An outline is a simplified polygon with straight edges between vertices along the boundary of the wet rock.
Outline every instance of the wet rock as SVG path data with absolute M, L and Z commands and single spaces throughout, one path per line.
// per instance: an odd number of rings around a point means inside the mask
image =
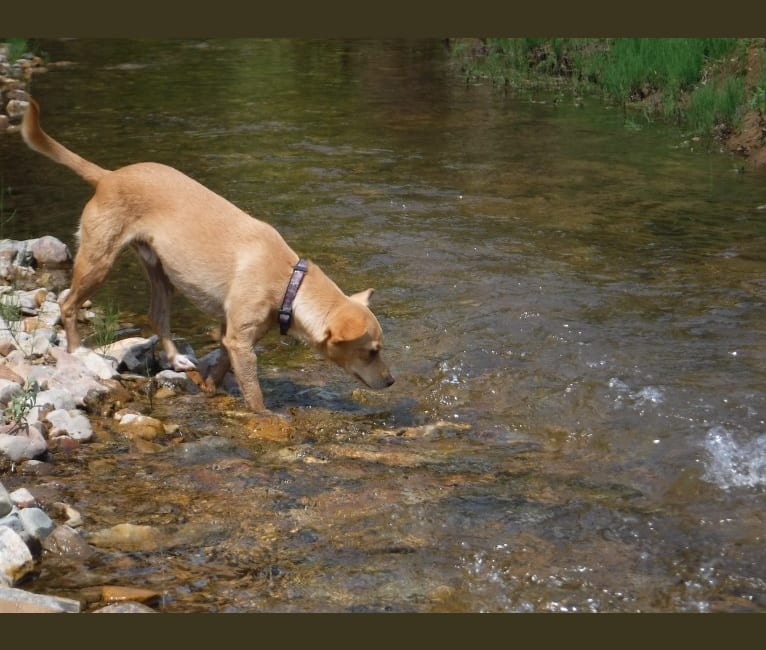
M 82 525 L 82 516 L 78 511 L 68 504 L 61 502 L 55 502 L 52 506 L 56 515 L 57 516 L 66 518 L 64 524 L 72 528 L 76 528 Z
M 164 424 L 159 420 L 155 418 L 132 412 L 121 411 L 115 414 L 115 419 L 118 421 L 117 430 L 131 439 L 153 440 L 159 436 L 164 435 L 165 431 Z
M 83 405 L 88 413 L 96 413 L 105 416 L 111 416 L 115 411 L 133 399 L 132 395 L 122 384 L 119 380 L 113 379 L 109 379 L 100 381 L 101 387 L 97 390 L 90 390 L 83 399 Z
M 101 614 L 120 614 L 143 613 L 156 613 L 154 610 L 147 606 L 136 602 L 126 602 L 120 603 L 112 604 L 96 610 L 92 613 Z
M 80 613 L 81 605 L 79 601 L 67 598 L 32 593 L 20 589 L 5 587 L 0 587 L 0 613 Z
M 22 462 L 18 468 L 19 473 L 23 475 L 40 477 L 38 476 L 46 476 L 52 473 L 54 468 L 51 463 L 42 461 L 37 459 L 32 459 Z
M 180 444 L 172 448 L 172 452 L 181 464 L 200 464 L 233 457 L 247 458 L 251 456 L 250 452 L 238 445 L 234 441 L 218 436 L 207 436 L 196 441 Z
M 160 594 L 152 590 L 140 588 L 112 585 L 102 587 L 102 601 L 112 603 L 125 602 L 129 601 L 146 604 L 156 602 L 160 599 Z
M 69 410 L 57 409 L 48 413 L 44 420 L 50 423 L 51 427 L 49 434 L 51 438 L 65 435 L 81 442 L 86 442 L 91 440 L 93 436 L 92 426 L 88 417 L 81 412 L 75 409 Z
M 19 533 L 4 525 L 0 530 L 0 586 L 4 585 L 9 586 L 16 584 L 28 575 L 34 571 L 34 559 L 27 545 Z
M 181 391 L 193 394 L 199 392 L 197 385 L 190 379 L 187 373 L 175 371 L 169 369 L 165 369 L 156 374 L 154 378 L 155 382 L 162 388 L 168 388 L 174 391 Z
M 31 536 L 42 541 L 54 530 L 55 525 L 45 512 L 41 509 L 36 507 L 23 508 L 19 512 L 19 517 L 23 525 L 26 532 Z
M 84 560 L 92 556 L 95 552 L 93 548 L 88 544 L 78 532 L 68 525 L 64 524 L 55 527 L 53 531 L 44 539 L 42 545 L 43 549 L 52 554 L 66 558 Z
M 89 543 L 97 547 L 122 550 L 128 552 L 134 552 L 154 550 L 158 548 L 162 541 L 162 536 L 159 530 L 151 526 L 123 523 L 112 527 L 93 532 L 88 539 Z

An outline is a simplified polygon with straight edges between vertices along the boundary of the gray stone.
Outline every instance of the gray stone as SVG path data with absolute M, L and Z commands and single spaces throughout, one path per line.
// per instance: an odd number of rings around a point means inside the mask
M 78 532 L 68 525 L 64 524 L 56 527 L 51 534 L 46 537 L 42 544 L 43 549 L 50 553 L 67 558 L 86 559 L 92 556 L 95 551 L 82 537 Z
M 19 589 L 7 587 L 0 587 L 0 613 L 79 613 L 81 609 L 81 603 L 73 599 L 33 593 Z
M 45 235 L 36 239 L 29 240 L 27 244 L 36 262 L 41 265 L 48 266 L 54 266 L 68 263 L 72 258 L 71 253 L 66 245 L 55 237 L 49 235 Z
M 152 352 L 159 339 L 156 334 L 148 338 L 138 337 L 131 337 L 119 340 L 109 345 L 97 348 L 96 352 L 115 360 L 117 369 L 144 374 L 147 366 L 153 365 Z
M 61 323 L 61 310 L 60 306 L 57 302 L 46 299 L 38 310 L 37 315 L 41 322 L 50 327 L 53 327 Z
M 55 529 L 55 524 L 42 509 L 35 507 L 20 509 L 19 516 L 26 531 L 33 537 L 40 540 L 44 540 Z
M 19 512 L 18 508 L 14 508 L 14 510 L 4 517 L 0 518 L 0 526 L 4 526 L 14 531 L 20 535 L 25 534 L 25 530 L 19 516 Z

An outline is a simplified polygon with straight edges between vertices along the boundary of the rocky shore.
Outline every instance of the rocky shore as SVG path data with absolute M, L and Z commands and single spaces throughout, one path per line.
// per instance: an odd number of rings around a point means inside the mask
M 114 429 L 140 447 L 150 447 L 157 436 L 172 435 L 173 427 L 128 406 L 149 389 L 172 394 L 183 391 L 199 392 L 187 374 L 168 369 L 162 354 L 155 354 L 156 337 L 145 338 L 132 336 L 93 349 L 82 348 L 71 354 L 66 351 L 66 338 L 60 322 L 60 300 L 67 290 L 57 293 L 40 282 L 58 271 L 66 274 L 71 255 L 66 245 L 51 236 L 24 241 L 0 240 L 0 276 L 6 284 L 0 286 L 0 503 L 0 612 L 81 611 L 82 602 L 30 593 L 18 587 L 33 578 L 46 554 L 73 554 L 78 557 L 94 552 L 79 530 L 83 518 L 70 505 L 60 502 L 40 503 L 33 484 L 7 492 L 2 479 L 5 474 L 18 474 L 33 477 L 48 474 L 51 451 L 74 451 L 93 440 L 92 417 L 111 420 Z M 158 596 L 139 589 L 104 587 L 103 601 L 106 611 L 154 611 L 145 604 Z M 84 328 L 95 326 L 96 312 L 86 307 L 79 316 Z M 114 531 L 128 536 L 135 531 Z M 203 367 L 209 360 L 199 360 Z

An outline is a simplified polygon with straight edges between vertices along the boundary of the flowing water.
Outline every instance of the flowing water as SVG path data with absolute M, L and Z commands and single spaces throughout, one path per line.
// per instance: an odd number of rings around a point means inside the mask
M 244 406 L 238 397 L 187 395 L 153 404 L 155 414 L 178 425 L 181 433 L 154 454 L 142 453 L 104 424 L 96 441 L 73 454 L 56 453 L 53 476 L 41 478 L 41 491 L 52 484 L 83 514 L 87 533 L 125 522 L 156 527 L 161 537 L 139 549 L 103 548 L 84 562 L 47 560 L 32 589 L 77 597 L 88 585 L 129 584 L 162 592 L 161 611 L 515 611 L 766 611 L 766 424 L 766 210 L 766 177 L 738 171 L 739 161 L 685 137 L 681 131 L 570 93 L 509 95 L 486 84 L 465 85 L 441 42 L 291 41 L 59 41 L 42 43 L 50 62 L 68 62 L 32 79 L 47 131 L 77 152 L 109 168 L 146 159 L 172 164 L 278 228 L 296 251 L 317 261 L 348 293 L 371 286 L 396 384 L 384 393 L 365 390 L 304 347 L 272 334 L 258 345 L 266 405 L 292 418 L 287 432 L 259 436 L 251 421 L 231 414 Z M 52 233 L 69 242 L 90 189 L 68 171 L 27 150 L 18 137 L 0 139 L 3 178 L 17 216 L 4 234 L 18 239 Z M 146 284 L 127 252 L 94 301 L 114 300 L 131 321 L 145 327 Z M 214 347 L 210 319 L 177 296 L 173 314 L 173 330 L 201 353 Z

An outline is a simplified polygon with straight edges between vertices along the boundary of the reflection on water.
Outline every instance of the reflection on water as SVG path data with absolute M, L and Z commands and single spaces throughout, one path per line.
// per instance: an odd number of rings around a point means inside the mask
M 240 404 L 189 396 L 161 404 L 162 416 L 179 423 L 188 443 L 225 439 L 192 461 L 181 459 L 172 443 L 159 455 L 141 455 L 110 434 L 81 452 L 88 473 L 70 470 L 71 458 L 57 458 L 58 476 L 93 530 L 124 521 L 164 526 L 172 545 L 152 554 L 101 553 L 87 569 L 91 580 L 123 580 L 159 588 L 167 611 L 759 611 L 766 609 L 763 532 L 766 280 L 763 177 L 734 173 L 734 161 L 720 152 L 697 150 L 672 128 L 625 129 L 622 114 L 594 99 L 515 97 L 453 77 L 442 42 L 181 41 L 169 43 L 46 41 L 50 58 L 74 62 L 33 81 L 47 130 L 79 153 L 109 167 L 148 158 L 174 165 L 280 229 L 295 250 L 316 260 L 348 293 L 371 286 L 397 383 L 386 393 L 363 391 L 304 348 L 270 335 L 260 345 L 266 405 L 291 415 L 295 428 L 288 437 L 265 439 L 224 413 Z M 18 238 L 50 233 L 69 241 L 88 188 L 8 138 L 0 141 L 5 182 L 12 187 Z M 133 321 L 145 326 L 145 284 L 136 264 L 125 255 L 99 297 L 113 296 Z M 173 330 L 203 352 L 213 323 L 179 296 L 173 311 Z M 63 566 L 40 577 L 41 588 L 71 592 L 84 582 Z

